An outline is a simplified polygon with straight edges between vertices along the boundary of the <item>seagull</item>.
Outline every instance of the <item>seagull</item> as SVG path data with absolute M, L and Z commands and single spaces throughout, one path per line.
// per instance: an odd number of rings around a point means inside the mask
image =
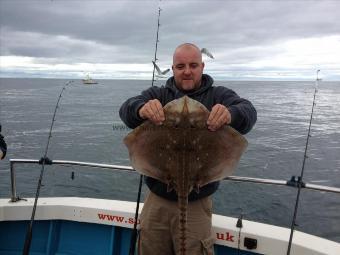
M 155 76 L 160 77 L 164 77 L 170 70 L 169 68 L 163 71 L 160 70 L 160 69 L 154 61 L 152 61 L 152 62 L 154 66 L 157 71 L 157 75 Z
M 210 58 L 214 59 L 213 55 L 207 50 L 209 49 L 203 48 L 201 49 L 201 53 L 202 53 L 209 57 Z

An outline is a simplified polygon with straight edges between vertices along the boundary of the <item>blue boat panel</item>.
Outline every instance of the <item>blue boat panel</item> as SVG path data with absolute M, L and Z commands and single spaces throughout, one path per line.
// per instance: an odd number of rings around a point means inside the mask
M 132 229 L 122 228 L 118 228 L 120 231 L 120 236 L 121 236 L 119 253 L 116 254 L 119 255 L 127 255 L 129 254 L 130 244 L 131 237 L 132 233 Z
M 0 254 L 21 254 L 23 247 L 27 229 L 29 222 L 27 221 L 17 221 L 13 222 L 0 222 Z M 49 233 L 49 229 L 50 221 L 39 221 L 33 223 L 33 236 L 31 246 L 31 254 L 46 254 L 47 240 Z
M 61 221 L 56 220 L 54 221 L 49 221 L 50 223 L 49 234 L 47 242 L 47 247 L 46 254 L 51 255 L 55 254 L 57 250 L 57 245 L 59 242 L 59 237 Z
M 91 255 L 95 254 L 102 255 L 110 254 L 112 251 L 111 244 L 112 246 L 111 232 L 112 226 L 95 224 L 87 223 L 74 222 L 70 221 L 62 221 L 60 227 L 59 241 L 56 255 L 67 254 Z
M 131 229 L 124 228 L 107 225 L 59 220 L 48 220 L 44 221 L 35 221 L 33 228 L 33 234 L 30 255 L 128 255 L 129 251 L 131 234 Z M 27 229 L 28 221 L 6 221 L 0 223 L 0 255 L 21 255 Z M 258 253 L 247 251 L 242 251 L 224 246 L 215 245 L 215 255 L 254 255 Z
M 224 246 L 219 245 L 215 245 L 214 248 L 215 255 L 227 255 L 225 254 L 232 255 L 262 255 L 264 254 L 254 253 L 255 252 L 241 250 L 241 251 L 237 249 Z

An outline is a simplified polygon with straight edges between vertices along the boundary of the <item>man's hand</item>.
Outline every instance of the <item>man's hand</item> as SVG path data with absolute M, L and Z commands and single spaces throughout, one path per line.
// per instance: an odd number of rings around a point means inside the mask
M 152 122 L 157 125 L 161 125 L 162 123 L 165 119 L 163 108 L 159 100 L 155 99 L 151 100 L 149 100 L 145 105 L 140 108 L 139 112 L 139 116 L 144 119 L 148 119 Z
M 207 121 L 208 129 L 212 131 L 216 131 L 217 130 L 221 127 L 226 124 L 230 124 L 231 122 L 231 115 L 228 109 L 224 105 L 220 104 L 217 104 L 213 106 Z

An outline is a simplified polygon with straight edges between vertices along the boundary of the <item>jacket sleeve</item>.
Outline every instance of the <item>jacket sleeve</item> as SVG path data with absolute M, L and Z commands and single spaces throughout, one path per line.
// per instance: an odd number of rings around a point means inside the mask
M 257 118 L 257 113 L 255 108 L 251 102 L 238 96 L 233 90 L 223 87 L 216 87 L 215 98 L 215 102 L 223 105 L 227 107 L 231 115 L 231 121 L 230 126 L 234 128 L 242 134 L 248 133 L 252 128 L 256 122 Z
M 0 160 L 4 158 L 5 158 L 7 150 L 7 146 L 3 136 L 0 134 L 0 152 L 2 152 L 2 158 L 1 156 Z
M 138 113 L 139 109 L 146 103 L 150 100 L 155 99 L 159 99 L 159 101 L 161 97 L 161 93 L 160 88 L 156 87 L 151 87 L 148 89 L 143 91 L 140 95 L 130 98 L 123 103 L 119 111 L 119 114 L 122 121 L 130 128 L 135 128 L 144 122 L 144 119 L 141 118 Z

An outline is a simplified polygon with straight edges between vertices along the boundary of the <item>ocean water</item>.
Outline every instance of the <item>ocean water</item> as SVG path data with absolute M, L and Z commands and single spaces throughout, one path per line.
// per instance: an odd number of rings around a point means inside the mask
M 258 120 L 252 131 L 246 135 L 249 145 L 234 175 L 287 180 L 293 175 L 300 175 L 312 106 L 315 81 L 298 82 L 220 81 L 215 83 L 234 89 L 239 95 L 252 101 L 258 112 Z M 84 85 L 77 80 L 64 91 L 57 114 L 54 126 L 48 155 L 50 159 L 68 160 L 129 165 L 128 153 L 121 140 L 130 131 L 123 126 L 118 113 L 120 105 L 128 98 L 135 95 L 150 86 L 150 81 L 122 80 L 102 80 L 96 85 Z M 0 121 L 8 146 L 8 157 L 0 163 L 0 197 L 10 197 L 9 158 L 26 158 L 39 159 L 44 153 L 55 105 L 62 87 L 68 81 L 53 79 L 0 79 Z M 331 82 L 321 81 L 319 85 L 316 101 L 304 177 L 304 182 L 330 186 L 340 187 L 340 82 Z M 295 188 L 224 181 L 214 196 L 214 213 L 237 217 L 242 213 L 246 219 L 287 227 L 291 224 L 297 190 Z M 136 201 L 139 179 L 138 174 L 96 169 L 74 167 L 46 166 L 41 196 L 79 196 Z M 315 191 L 302 190 L 297 218 L 298 230 L 340 242 L 340 195 Z M 16 165 L 17 192 L 20 197 L 33 197 L 36 191 L 41 165 Z M 75 172 L 75 179 L 71 178 L 71 172 Z M 143 195 L 148 189 L 143 185 Z

